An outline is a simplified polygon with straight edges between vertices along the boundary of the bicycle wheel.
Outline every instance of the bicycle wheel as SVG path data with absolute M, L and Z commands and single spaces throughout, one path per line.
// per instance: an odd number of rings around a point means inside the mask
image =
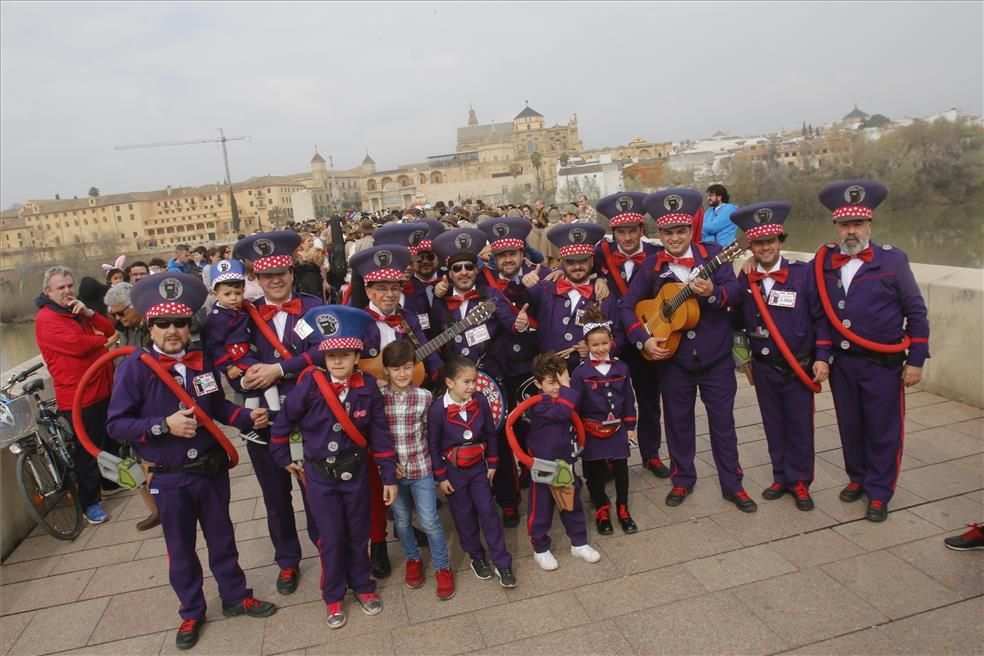
M 57 459 L 52 457 L 45 447 L 23 450 L 18 458 L 17 469 L 17 478 L 19 490 L 28 512 L 41 528 L 54 537 L 63 540 L 73 540 L 81 532 L 83 510 L 75 479 L 74 472 L 65 469 Z M 56 486 L 49 466 L 54 467 L 61 477 L 61 484 Z

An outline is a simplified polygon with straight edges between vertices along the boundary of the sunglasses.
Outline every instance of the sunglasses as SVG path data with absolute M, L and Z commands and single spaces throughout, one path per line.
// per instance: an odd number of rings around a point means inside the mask
M 125 315 L 127 311 L 133 305 L 128 305 L 120 311 L 110 313 L 111 316 L 118 319 L 122 319 L 124 315 Z
M 462 263 L 456 263 L 450 267 L 451 271 L 455 273 L 459 273 L 463 271 L 471 272 L 476 270 L 476 265 L 472 263 L 468 262 Z
M 181 329 L 188 327 L 190 324 L 190 319 L 184 318 L 180 318 L 178 319 L 157 319 L 152 321 L 149 325 L 162 329 L 167 329 L 173 326 L 174 328 Z

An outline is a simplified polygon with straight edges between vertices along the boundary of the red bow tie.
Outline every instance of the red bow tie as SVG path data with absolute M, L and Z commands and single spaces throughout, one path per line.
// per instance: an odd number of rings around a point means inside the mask
M 337 397 L 340 396 L 346 388 L 359 388 L 364 387 L 364 380 L 360 372 L 354 372 L 347 381 L 339 383 L 333 381 L 330 383 Z
M 873 253 L 871 247 L 867 247 L 854 256 L 837 253 L 833 254 L 832 259 L 832 267 L 834 270 L 838 269 L 855 257 L 869 263 L 872 261 Z
M 561 278 L 556 283 L 556 287 L 558 294 L 566 294 L 575 289 L 583 298 L 590 298 L 593 292 L 593 286 L 589 283 L 584 283 L 579 285 L 575 285 L 565 278 Z
M 278 312 L 283 311 L 292 315 L 300 315 L 302 311 L 301 299 L 295 298 L 281 305 L 267 304 L 261 305 L 257 308 L 263 321 L 270 321 Z
M 473 289 L 459 296 L 453 295 L 445 297 L 446 304 L 449 310 L 454 311 L 460 307 L 461 303 L 467 300 L 474 300 L 479 298 L 477 290 Z
M 781 284 L 786 282 L 788 278 L 788 269 L 781 269 L 776 271 L 763 273 L 755 271 L 749 273 L 748 278 L 750 282 L 754 283 L 766 278 L 771 278 Z
M 365 310 L 377 321 L 384 321 L 392 328 L 396 329 L 400 327 L 403 321 L 403 316 L 399 313 L 395 313 L 388 315 L 382 315 L 368 308 Z
M 455 419 L 463 411 L 467 413 L 475 413 L 478 409 L 478 402 L 474 399 L 471 400 L 460 406 L 453 403 L 447 406 L 447 415 L 448 419 Z
M 659 252 L 657 256 L 657 268 L 662 267 L 664 263 L 667 264 L 673 264 L 693 268 L 696 264 L 695 258 L 689 257 L 678 258 L 668 254 L 665 250 Z
M 201 351 L 195 351 L 186 354 L 180 358 L 175 358 L 165 354 L 158 354 L 159 361 L 165 370 L 172 370 L 175 364 L 179 363 L 192 370 L 199 371 L 203 370 L 203 356 Z
M 627 255 L 617 250 L 614 255 L 614 259 L 616 266 L 622 267 L 627 261 L 631 261 L 638 265 L 642 263 L 646 257 L 645 251 L 641 250 L 637 253 L 632 255 Z
M 613 361 L 608 359 L 600 360 L 596 360 L 592 358 L 590 361 L 592 365 L 597 367 L 597 366 L 605 364 L 609 364 L 609 365 L 613 364 Z

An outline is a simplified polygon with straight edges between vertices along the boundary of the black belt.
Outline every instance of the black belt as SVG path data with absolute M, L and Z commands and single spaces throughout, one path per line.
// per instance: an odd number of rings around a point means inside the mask
M 366 458 L 367 450 L 355 447 L 341 452 L 336 456 L 330 456 L 323 458 L 306 460 L 332 481 L 345 481 L 352 480 L 359 472 L 362 463 Z
M 211 478 L 215 478 L 227 471 L 230 463 L 228 454 L 221 447 L 216 447 L 188 463 L 179 466 L 153 465 L 148 468 L 151 473 L 175 473 L 180 472 L 193 474 Z
M 854 357 L 861 357 L 877 365 L 890 369 L 898 367 L 905 363 L 907 357 L 904 352 L 888 354 L 889 353 L 879 353 L 865 349 L 859 348 L 852 345 L 852 349 L 842 350 L 837 350 L 836 355 L 844 355 Z
M 773 354 L 765 355 L 753 352 L 752 355 L 753 359 L 768 365 L 780 372 L 791 377 L 795 375 L 790 365 L 782 355 Z M 809 370 L 813 361 L 811 354 L 807 353 L 801 353 L 797 354 L 793 354 L 798 364 L 805 370 Z

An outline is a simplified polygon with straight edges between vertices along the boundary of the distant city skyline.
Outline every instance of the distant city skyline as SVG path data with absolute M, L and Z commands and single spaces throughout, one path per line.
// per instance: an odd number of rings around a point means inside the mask
M 105 194 L 216 182 L 224 177 L 221 154 L 214 144 L 114 152 L 116 145 L 217 137 L 216 127 L 253 140 L 229 144 L 233 180 L 303 171 L 315 147 L 340 170 L 358 166 L 368 149 L 381 170 L 455 151 L 455 128 L 465 125 L 470 105 L 481 123 L 511 121 L 527 101 L 553 125 L 577 116 L 585 149 L 624 144 L 637 137 L 659 142 L 699 139 L 720 130 L 734 135 L 752 135 L 836 121 L 854 106 L 895 119 L 928 115 L 953 107 L 978 116 L 984 111 L 984 7 L 981 3 L 721 4 L 538 4 L 217 4 L 171 5 L 82 3 L 5 3 L 0 10 L 2 61 L 0 72 L 0 206 L 43 198 L 84 196 L 92 185 Z

